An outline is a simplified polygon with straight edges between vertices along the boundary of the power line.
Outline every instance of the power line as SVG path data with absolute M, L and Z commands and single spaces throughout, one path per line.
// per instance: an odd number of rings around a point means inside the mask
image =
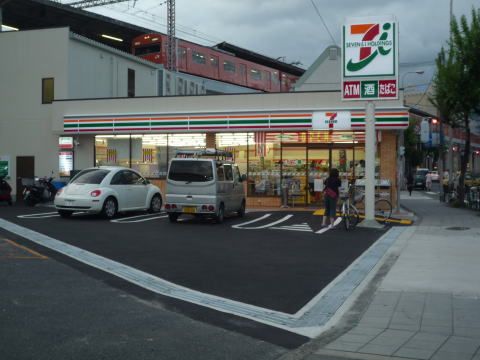
M 338 45 L 335 40 L 328 27 L 322 16 L 319 11 L 316 5 L 313 0 L 310 0 L 315 9 L 317 14 L 320 18 L 323 24 L 331 39 L 333 43 L 333 44 Z

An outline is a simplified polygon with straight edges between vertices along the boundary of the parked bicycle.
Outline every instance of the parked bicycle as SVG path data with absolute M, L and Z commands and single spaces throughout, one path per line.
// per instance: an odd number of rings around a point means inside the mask
M 341 211 L 341 215 L 344 226 L 347 231 L 355 228 L 360 220 L 360 217 L 364 218 L 365 214 L 360 212 L 356 206 L 356 204 L 364 200 L 364 192 L 358 192 L 355 184 L 350 184 L 346 195 L 341 196 L 342 201 Z M 375 220 L 379 223 L 383 225 L 390 219 L 392 212 L 392 203 L 387 199 L 381 198 L 379 194 L 376 194 L 375 207 L 374 212 Z

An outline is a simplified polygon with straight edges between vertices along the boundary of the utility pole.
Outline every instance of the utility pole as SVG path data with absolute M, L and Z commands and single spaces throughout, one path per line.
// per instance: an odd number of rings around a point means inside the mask
M 167 0 L 167 34 L 168 38 L 167 47 L 167 69 L 171 71 L 176 71 L 176 50 L 175 27 L 175 0 Z

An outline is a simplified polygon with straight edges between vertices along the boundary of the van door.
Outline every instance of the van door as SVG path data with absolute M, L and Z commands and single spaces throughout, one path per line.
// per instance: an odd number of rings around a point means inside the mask
M 240 209 L 241 204 L 245 196 L 244 188 L 243 184 L 241 180 L 241 175 L 239 169 L 237 165 L 235 165 L 234 168 L 234 192 L 233 194 L 234 198 L 234 202 L 236 206 L 235 209 Z
M 233 173 L 233 169 L 231 164 L 225 164 L 223 165 L 225 177 L 225 210 L 228 211 L 232 211 L 236 210 L 235 205 L 234 188 L 235 186 Z

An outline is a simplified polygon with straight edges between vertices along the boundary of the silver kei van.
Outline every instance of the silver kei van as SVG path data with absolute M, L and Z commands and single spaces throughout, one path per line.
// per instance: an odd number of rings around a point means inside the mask
M 214 218 L 218 224 L 222 222 L 225 214 L 235 212 L 242 218 L 245 213 L 246 202 L 243 182 L 245 177 L 241 176 L 238 166 L 230 161 L 207 158 L 175 158 L 170 161 L 166 186 L 166 201 L 165 208 L 171 222 L 176 222 L 180 215 L 187 214 Z

